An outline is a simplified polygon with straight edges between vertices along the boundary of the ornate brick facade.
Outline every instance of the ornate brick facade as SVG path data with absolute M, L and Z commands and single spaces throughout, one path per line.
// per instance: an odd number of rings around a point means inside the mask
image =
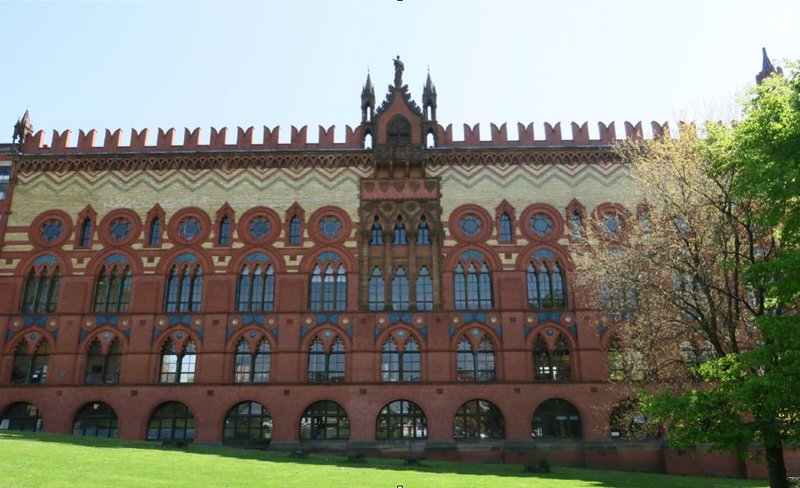
M 0 428 L 35 428 L 49 432 L 112 435 L 121 437 L 268 444 L 270 449 L 356 449 L 383 455 L 423 454 L 429 458 L 529 461 L 543 452 L 559 463 L 669 472 L 704 472 L 704 462 L 686 464 L 682 453 L 667 452 L 659 439 L 628 441 L 611 437 L 611 410 L 632 393 L 627 385 L 609 381 L 606 350 L 611 331 L 594 312 L 595 293 L 576 288 L 568 245 L 587 221 L 611 208 L 632 215 L 637 207 L 626 168 L 614 160 L 608 148 L 616 137 L 614 124 L 599 124 L 599 140 L 590 139 L 587 124 L 572 124 L 572 139 L 562 139 L 560 124 L 544 126 L 544 139 L 534 137 L 533 125 L 519 125 L 519 139 L 509 140 L 506 125 L 491 126 L 491 141 L 480 140 L 478 126 L 465 128 L 465 141 L 453 141 L 452 129 L 436 122 L 436 91 L 428 78 L 419 108 L 402 82 L 401 63 L 385 101 L 377 108 L 370 78 L 362 91 L 362 124 L 347 131 L 345 142 L 334 142 L 334 128 L 320 128 L 319 142 L 307 143 L 306 128 L 292 128 L 291 143 L 279 143 L 279 128 L 264 128 L 263 142 L 254 142 L 254 128 L 238 129 L 235 144 L 226 144 L 227 129 L 213 130 L 206 145 L 198 130 L 186 130 L 183 145 L 172 144 L 174 129 L 158 131 L 156 145 L 148 145 L 148 131 L 133 132 L 126 147 L 120 131 L 107 131 L 102 145 L 95 145 L 96 131 L 80 132 L 76 146 L 70 145 L 70 133 L 27 133 L 20 144 L 1 146 L 0 167 L 12 168 L 0 209 Z M 722 475 L 753 475 L 753 466 L 728 461 L 709 470 Z M 641 124 L 625 124 L 626 137 L 641 137 Z M 663 125 L 654 123 L 654 134 L 663 135 Z

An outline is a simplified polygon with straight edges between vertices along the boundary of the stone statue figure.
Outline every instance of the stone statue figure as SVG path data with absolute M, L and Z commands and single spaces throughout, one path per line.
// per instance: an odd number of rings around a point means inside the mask
M 404 70 L 404 65 L 400 58 L 399 54 L 396 59 L 393 60 L 394 64 L 395 71 L 394 86 L 399 89 L 402 85 L 402 74 Z

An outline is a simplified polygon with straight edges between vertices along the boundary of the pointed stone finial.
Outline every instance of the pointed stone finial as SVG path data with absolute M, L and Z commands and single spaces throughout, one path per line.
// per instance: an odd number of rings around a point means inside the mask
M 366 122 L 371 121 L 373 114 L 374 116 L 375 102 L 376 104 L 374 90 L 369 71 L 366 80 L 366 81 L 362 89 L 361 98 L 362 122 Z
M 428 72 L 426 82 L 423 90 L 422 101 L 423 110 L 426 116 L 430 115 L 430 120 L 435 121 L 436 119 L 437 95 L 435 86 L 432 81 L 429 70 Z M 428 108 L 430 108 L 430 114 L 428 114 Z
M 782 74 L 782 69 L 779 67 L 775 68 L 771 62 L 767 54 L 765 47 L 762 47 L 762 68 L 760 72 L 756 75 L 756 81 L 759 85 L 768 77 L 773 74 Z
M 404 64 L 400 59 L 399 55 L 393 60 L 395 69 L 394 86 L 398 89 L 402 87 L 402 74 L 404 70 Z
M 12 141 L 12 143 L 18 141 L 20 146 L 24 143 L 25 139 L 33 134 L 33 127 L 30 120 L 29 112 L 27 109 L 22 117 L 22 118 L 18 120 L 14 126 L 14 131 Z

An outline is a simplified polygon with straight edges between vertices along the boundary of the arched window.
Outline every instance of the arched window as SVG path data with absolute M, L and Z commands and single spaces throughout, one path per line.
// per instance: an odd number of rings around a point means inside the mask
M 492 343 L 488 336 L 484 335 L 476 350 L 473 350 L 472 344 L 465 334 L 460 340 L 457 349 L 457 367 L 458 381 L 495 381 L 495 363 L 494 348 Z
M 224 215 L 220 220 L 219 224 L 218 245 L 227 245 L 231 244 L 231 221 L 229 215 Z
M 338 403 L 331 401 L 319 401 L 309 406 L 302 415 L 300 422 L 300 440 L 348 440 L 350 436 L 349 421 L 347 413 Z
M 223 444 L 245 447 L 264 447 L 271 441 L 272 423 L 272 417 L 266 408 L 258 402 L 248 401 L 237 404 L 231 409 L 226 416 L 223 433 Z
M 548 346 L 546 341 L 541 334 L 537 334 L 534 344 L 533 352 L 534 370 L 534 379 L 546 381 L 565 381 L 570 379 L 571 366 L 570 361 L 570 354 L 569 343 L 560 332 L 555 341 L 555 348 L 551 351 Z
M 271 365 L 271 349 L 269 344 L 266 340 L 262 340 L 259 344 L 255 352 L 251 354 L 248 342 L 242 337 L 237 346 L 234 361 L 234 382 L 239 383 L 265 383 L 269 382 Z
M 192 412 L 183 403 L 177 402 L 168 402 L 160 405 L 154 412 L 149 419 L 146 440 L 155 440 L 190 441 L 194 440 L 195 430 L 195 424 Z
M 122 266 L 113 265 L 107 266 L 105 265 L 101 267 L 95 286 L 94 309 L 94 313 L 124 313 L 128 311 L 132 286 L 132 280 L 130 267 L 126 265 Z
M 583 223 L 581 213 L 574 211 L 570 213 L 570 229 L 573 240 L 578 241 L 582 240 L 583 227 Z
M 61 273 L 59 265 L 47 265 L 32 267 L 25 280 L 21 306 L 22 312 L 31 313 L 51 313 L 56 311 L 61 282 Z
M 458 410 L 454 419 L 454 439 L 503 439 L 505 427 L 503 413 L 492 403 L 485 400 L 472 400 L 463 404 Z
M 395 271 L 394 277 L 392 280 L 392 304 L 393 310 L 408 310 L 409 306 L 409 282 L 403 267 L 398 267 Z
M 416 301 L 417 309 L 423 311 L 433 309 L 433 289 L 431 276 L 428 268 L 423 266 L 419 271 L 416 282 Z
M 376 440 L 393 439 L 427 439 L 427 419 L 424 413 L 420 407 L 414 403 L 406 400 L 396 400 L 385 405 L 381 410 L 377 418 L 376 425 Z
M 164 345 L 161 356 L 160 383 L 194 383 L 196 363 L 196 345 L 191 339 L 187 341 L 181 354 L 179 354 L 175 345 L 169 338 Z
M 511 218 L 507 212 L 503 212 L 500 217 L 500 225 L 499 242 L 513 242 L 513 231 Z
M 324 263 L 323 265 L 315 264 L 312 271 L 310 291 L 310 300 L 311 310 L 316 311 L 342 311 L 346 309 L 347 297 L 347 282 L 346 271 L 344 265 L 340 263 Z
M 430 236 L 430 230 L 428 225 L 426 216 L 422 214 L 417 230 L 417 234 L 416 245 L 431 245 Z
M 302 238 L 302 229 L 300 217 L 296 215 L 293 215 L 290 220 L 289 229 L 289 234 L 288 245 L 300 245 Z
M 148 239 L 148 245 L 152 247 L 160 246 L 161 240 L 161 221 L 159 216 L 154 216 L 150 222 L 149 228 Z
M 12 374 L 12 384 L 41 384 L 45 383 L 48 368 L 49 348 L 47 341 L 42 340 L 33 352 L 33 354 L 29 354 L 28 344 L 22 339 L 15 350 Z
M 638 399 L 632 398 L 628 398 L 618 403 L 611 412 L 610 419 L 610 433 L 612 438 L 617 439 L 631 439 L 638 440 L 648 438 L 655 438 L 659 437 L 659 431 L 658 427 L 650 423 L 650 419 L 641 412 Z
M 108 352 L 103 354 L 101 341 L 96 338 L 89 347 L 87 358 L 87 362 L 85 376 L 85 383 L 90 384 L 114 384 L 118 383 L 121 369 L 121 348 L 119 340 L 115 339 L 108 348 Z
M 384 310 L 385 297 L 384 284 L 383 275 L 380 268 L 377 266 L 373 268 L 369 281 L 369 310 L 374 311 Z
M 535 253 L 528 265 L 526 277 L 528 302 L 533 309 L 565 308 L 567 303 L 565 278 L 560 264 L 555 259 L 555 254 L 550 251 L 543 250 Z
M 565 400 L 556 398 L 547 400 L 538 406 L 534 413 L 532 421 L 531 432 L 532 437 L 536 438 L 547 437 L 582 437 L 582 430 L 580 417 L 576 408 L 569 402 Z
M 398 216 L 396 222 L 394 229 L 394 236 L 393 245 L 406 245 L 408 244 L 405 225 L 404 225 L 402 216 Z
M 167 278 L 167 282 L 165 298 L 165 312 L 196 312 L 200 310 L 202 298 L 203 284 L 203 274 L 202 269 L 199 264 L 187 263 L 173 265 Z
M 254 311 L 270 311 L 274 309 L 275 289 L 275 279 L 273 266 L 268 261 L 262 261 L 252 260 L 248 258 L 248 262 L 242 268 L 238 278 L 237 295 L 237 310 L 241 312 Z
M 375 216 L 371 228 L 371 233 L 370 246 L 380 246 L 384 245 L 383 232 L 381 224 L 378 216 Z
M 118 418 L 113 408 L 109 405 L 103 402 L 92 402 L 84 405 L 75 417 L 72 430 L 73 435 L 116 438 L 118 434 Z
M 81 225 L 79 242 L 78 243 L 78 247 L 83 248 L 87 248 L 91 245 L 92 229 L 93 225 L 91 217 L 86 217 L 83 221 Z
M 396 382 L 401 381 L 406 382 L 419 381 L 421 376 L 420 373 L 420 355 L 418 342 L 412 337 L 405 341 L 402 352 L 398 350 L 397 344 L 391 336 L 384 344 L 382 351 L 381 374 L 381 380 L 384 382 Z
M 492 292 L 491 275 L 487 263 L 476 263 L 471 261 L 466 263 L 457 263 L 454 274 L 454 281 L 455 303 L 456 309 L 491 309 L 493 303 Z
M 0 430 L 11 430 L 29 432 L 38 432 L 42 430 L 43 419 L 37 407 L 29 403 L 24 402 L 12 403 L 0 417 Z
M 318 337 L 313 341 L 309 349 L 308 364 L 308 383 L 343 382 L 345 377 L 345 353 L 344 344 L 340 337 L 336 337 L 327 351 L 322 341 Z

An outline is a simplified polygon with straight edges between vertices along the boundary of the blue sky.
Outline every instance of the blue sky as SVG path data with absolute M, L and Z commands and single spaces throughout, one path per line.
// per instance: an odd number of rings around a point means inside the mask
M 740 89 L 752 84 L 761 64 L 761 46 L 766 46 L 772 59 L 800 59 L 800 1 L 748 1 L 468 1 L 376 0 L 312 2 L 0 2 L 0 45 L 4 46 L 0 104 L 0 142 L 10 142 L 13 123 L 28 108 L 36 130 L 122 129 L 138 128 L 175 128 L 201 127 L 206 138 L 211 127 L 237 127 L 282 125 L 281 141 L 288 140 L 291 125 L 307 125 L 313 141 L 319 126 L 337 125 L 337 140 L 343 140 L 345 126 L 360 123 L 360 92 L 369 67 L 379 103 L 393 79 L 392 58 L 399 54 L 405 63 L 404 80 L 418 102 L 428 67 L 438 91 L 438 122 L 454 124 L 456 138 L 460 138 L 462 123 L 481 123 L 483 138 L 489 139 L 489 123 L 509 122 L 509 137 L 516 139 L 516 122 L 537 124 L 538 138 L 542 122 L 588 121 L 593 135 L 598 121 L 617 121 L 619 135 L 622 121 L 727 118 Z

